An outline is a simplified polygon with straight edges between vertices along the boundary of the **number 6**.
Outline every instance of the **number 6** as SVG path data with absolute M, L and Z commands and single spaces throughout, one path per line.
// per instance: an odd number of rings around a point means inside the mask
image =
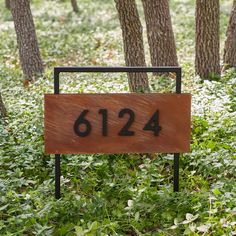
M 91 131 L 92 128 L 90 122 L 86 119 L 84 118 L 89 111 L 90 110 L 84 110 L 77 119 L 75 123 L 74 124 L 74 131 L 77 135 L 81 137 L 85 137 L 89 135 Z M 87 128 L 83 131 L 80 130 L 80 127 L 83 123 L 86 127 Z

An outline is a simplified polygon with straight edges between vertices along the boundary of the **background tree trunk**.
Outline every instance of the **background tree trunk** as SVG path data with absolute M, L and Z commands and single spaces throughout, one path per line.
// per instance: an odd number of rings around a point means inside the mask
M 149 46 L 150 50 L 151 60 L 153 66 L 177 66 L 178 62 L 175 41 L 172 26 L 170 13 L 169 8 L 169 4 L 167 0 L 142 0 L 144 11 L 146 23 L 147 33 Z
M 125 61 L 127 66 L 146 66 L 144 48 L 142 32 L 142 26 L 140 21 L 138 12 L 135 0 L 115 0 L 116 6 L 118 13 L 123 37 L 123 41 L 125 57 Z M 128 73 L 129 85 L 131 92 L 148 92 L 149 90 L 148 78 L 147 73 Z
M 5 0 L 5 4 L 6 8 L 10 10 L 10 0 Z
M 1 94 L 1 91 L 0 94 L 0 116 L 4 118 L 5 116 L 6 118 L 6 109 L 3 102 Z
M 72 7 L 74 12 L 78 13 L 79 11 L 77 3 L 77 0 L 71 0 Z
M 195 59 L 195 63 L 196 73 L 202 78 L 210 78 L 213 76 L 220 75 L 220 66 L 219 43 L 219 0 L 196 0 L 196 36 Z
M 236 67 L 236 0 L 235 0 L 233 6 L 229 22 L 226 35 L 227 37 L 225 44 L 224 55 L 224 64 L 225 64 L 230 67 Z
M 39 50 L 38 45 L 33 19 L 30 7 L 30 3 L 29 0 L 12 0 L 11 3 L 11 10 L 14 22 L 17 38 L 17 42 L 19 49 L 20 60 L 24 75 L 30 80 L 34 78 L 34 76 L 43 73 L 43 62 L 42 62 Z

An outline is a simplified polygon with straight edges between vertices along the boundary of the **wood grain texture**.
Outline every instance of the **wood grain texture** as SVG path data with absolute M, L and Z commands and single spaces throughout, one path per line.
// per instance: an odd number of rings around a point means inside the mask
M 236 0 L 235 0 L 233 6 L 226 34 L 227 38 L 225 42 L 224 57 L 224 63 L 229 67 L 236 67 Z
M 123 40 L 123 44 L 124 54 L 126 66 L 146 66 L 144 45 L 143 40 L 143 30 L 138 11 L 137 5 L 135 0 L 115 0 L 115 3 L 118 14 L 119 19 L 122 32 Z M 148 77 L 147 73 L 127 73 L 128 78 L 129 86 L 131 92 L 150 92 Z
M 50 154 L 97 153 L 176 153 L 189 152 L 190 148 L 191 112 L 191 94 L 63 94 L 59 95 L 49 94 L 45 94 L 45 153 Z M 76 120 L 84 109 L 89 109 L 86 119 L 90 121 L 92 128 L 91 133 L 86 137 L 80 137 L 76 135 L 73 128 Z M 135 136 L 119 136 L 118 134 L 121 128 L 127 123 L 128 116 L 119 119 L 118 114 L 122 108 L 128 108 L 133 110 L 135 114 L 135 119 L 130 129 L 135 132 Z M 148 122 L 156 110 L 159 110 L 159 124 L 162 129 L 159 136 L 154 136 L 153 132 L 143 130 L 144 125 Z M 108 136 L 102 136 L 102 115 L 98 113 L 99 109 L 108 109 Z
M 30 5 L 31 0 L 11 0 L 10 3 L 10 8 L 12 15 L 14 23 L 17 39 L 17 45 L 19 49 L 19 53 L 21 66 L 24 74 L 28 80 L 32 80 L 36 78 L 33 77 L 43 74 L 44 70 L 44 66 L 41 57 L 38 45 L 37 37 L 35 27 L 31 10 Z
M 220 0 L 196 0 L 195 26 L 196 30 L 195 39 L 196 44 L 195 45 L 195 66 L 196 74 L 203 78 L 208 78 L 214 75 L 220 75 L 221 71 L 220 70 L 220 35 L 219 31 L 220 27 Z
M 174 34 L 173 32 L 171 18 L 169 6 L 169 1 L 163 0 L 142 0 L 146 24 L 147 34 L 151 58 L 152 66 L 178 66 L 178 61 L 176 48 Z

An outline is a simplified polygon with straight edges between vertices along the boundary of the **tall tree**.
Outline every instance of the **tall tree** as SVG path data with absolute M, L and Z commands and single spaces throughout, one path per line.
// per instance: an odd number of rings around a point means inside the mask
M 226 42 L 225 40 L 224 58 L 224 64 L 225 64 L 229 67 L 236 67 L 236 0 L 235 0 L 233 6 L 228 26 L 226 35 L 227 37 Z
M 140 21 L 138 12 L 135 0 L 115 0 L 116 6 L 118 12 L 123 38 L 124 51 L 125 57 L 125 61 L 127 66 L 146 66 L 144 48 L 142 32 L 142 26 Z M 131 92 L 145 92 L 149 91 L 148 77 L 146 73 L 128 73 L 129 85 Z
M 216 75 L 220 75 L 220 66 L 219 43 L 219 0 L 196 0 L 196 35 L 195 58 L 195 62 L 196 74 L 200 75 L 201 78 L 210 78 Z
M 5 4 L 6 8 L 10 10 L 10 0 L 5 0 Z
M 146 23 L 147 33 L 149 46 L 150 50 L 151 60 L 153 66 L 177 66 L 178 62 L 175 41 L 172 26 L 170 12 L 169 8 L 169 4 L 167 0 L 142 0 L 144 11 Z
M 4 118 L 5 116 L 6 118 L 6 109 L 3 102 L 1 94 L 1 91 L 0 94 L 0 116 Z
M 72 7 L 74 12 L 78 13 L 79 11 L 77 3 L 77 0 L 71 0 Z
M 32 80 L 35 76 L 43 73 L 43 63 L 41 58 L 37 40 L 35 28 L 31 11 L 30 6 L 30 0 L 11 0 L 11 10 L 14 22 L 17 38 L 17 42 L 19 50 L 20 60 L 23 72 L 27 79 Z

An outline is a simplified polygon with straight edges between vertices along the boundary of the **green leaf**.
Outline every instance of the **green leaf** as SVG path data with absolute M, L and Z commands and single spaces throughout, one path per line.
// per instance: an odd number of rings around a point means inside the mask
M 10 204 L 7 204 L 5 205 L 1 207 L 0 206 L 0 211 L 2 211 L 6 209 L 9 205 Z
M 204 233 L 208 232 L 208 231 L 210 227 L 209 225 L 201 225 L 197 227 L 197 229 L 199 232 L 203 232 Z
M 76 236 L 84 236 L 85 234 L 83 228 L 79 226 L 75 226 L 75 230 Z
M 222 194 L 221 193 L 219 189 L 218 189 L 213 189 L 212 192 L 216 195 Z

